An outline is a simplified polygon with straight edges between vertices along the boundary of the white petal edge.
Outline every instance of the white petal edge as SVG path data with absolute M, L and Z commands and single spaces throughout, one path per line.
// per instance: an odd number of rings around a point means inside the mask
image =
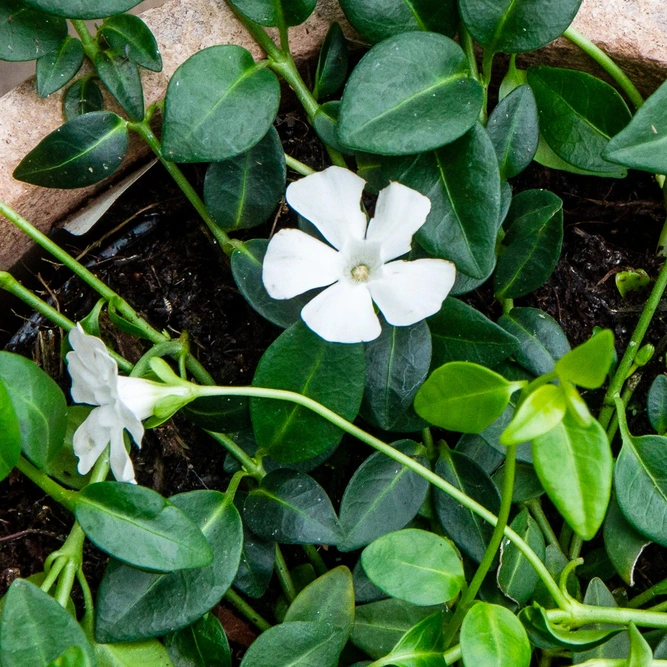
M 73 438 L 73 450 L 79 461 L 77 467 L 79 473 L 85 475 L 90 471 L 110 441 L 111 437 L 108 409 L 103 407 L 98 407 L 93 410 L 75 432 Z
M 410 251 L 413 236 L 424 224 L 431 208 L 431 200 L 415 190 L 396 182 L 391 182 L 389 186 L 380 191 L 377 202 L 374 217 L 369 224 L 366 239 L 380 243 L 382 261 L 386 262 L 401 256 Z
M 124 443 L 123 432 L 122 430 L 114 430 L 111 435 L 110 458 L 110 464 L 111 470 L 116 480 L 136 484 L 135 475 L 132 462 Z
M 363 179 L 351 171 L 340 167 L 333 166 L 292 183 L 286 189 L 286 200 L 292 208 L 316 226 L 325 239 L 336 248 L 341 249 L 348 238 L 363 239 L 366 233 L 367 219 L 365 214 L 361 209 L 361 197 L 365 184 Z
M 353 285 L 349 283 L 338 283 L 325 290 L 308 303 L 302 310 L 301 315 L 307 326 L 321 337 L 329 342 L 346 343 L 358 343 L 373 340 L 381 334 L 381 326 L 373 306 L 370 294 L 366 285 Z
M 438 312 L 454 284 L 456 273 L 455 265 L 449 261 L 438 259 L 422 259 L 413 261 L 395 261 L 383 266 L 383 276 L 369 283 L 369 289 L 373 299 L 389 324 L 396 326 L 407 326 L 420 321 Z
M 269 296 L 276 299 L 288 299 L 315 288 L 327 286 L 337 281 L 341 273 L 341 263 L 338 252 L 329 246 L 299 230 L 293 229 L 285 229 L 278 232 L 269 243 L 263 264 L 262 279 Z

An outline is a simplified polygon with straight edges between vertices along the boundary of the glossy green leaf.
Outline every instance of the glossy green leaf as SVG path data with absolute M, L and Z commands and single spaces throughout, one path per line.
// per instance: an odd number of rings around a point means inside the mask
M 443 654 L 445 649 L 444 638 L 444 629 L 446 622 L 445 611 L 438 611 L 425 619 L 412 628 L 403 636 L 385 659 L 385 663 L 398 667 L 447 667 Z
M 124 53 L 113 50 L 99 51 L 95 58 L 95 67 L 100 79 L 118 103 L 133 121 L 141 121 L 144 117 L 144 99 L 142 82 L 138 67 Z
M 68 89 L 63 99 L 63 108 L 65 119 L 70 121 L 84 114 L 102 110 L 104 102 L 102 94 L 95 80 L 83 77 L 71 85 Z
M 386 155 L 409 155 L 437 148 L 458 139 L 476 123 L 482 102 L 482 88 L 470 74 L 466 58 L 461 48 L 449 38 L 434 33 L 408 32 L 392 37 L 373 47 L 361 60 L 350 76 L 343 96 L 340 117 L 339 134 L 341 142 L 349 148 Z
M 496 151 L 499 163 L 501 176 L 504 179 L 511 178 L 519 174 L 530 165 L 537 150 L 539 138 L 539 121 L 535 97 L 530 87 L 526 85 L 521 85 L 511 92 L 508 96 L 501 100 L 489 117 L 487 131 Z
M 521 404 L 510 423 L 500 437 L 500 443 L 506 446 L 517 445 L 534 439 L 549 432 L 561 422 L 566 412 L 566 403 L 564 393 L 558 385 L 548 384 L 540 387 L 531 393 Z
M 360 409 L 364 388 L 365 362 L 363 344 L 337 344 L 327 342 L 312 332 L 301 322 L 296 322 L 269 347 L 260 360 L 253 379 L 253 385 L 265 388 L 290 390 L 312 398 L 351 422 Z M 310 410 L 290 402 L 266 399 L 250 399 L 251 417 L 257 444 L 279 461 L 292 462 L 314 457 L 336 445 L 342 437 L 342 430 Z
M 494 604 L 478 603 L 467 613 L 462 623 L 460 641 L 464 667 L 529 667 L 531 659 L 531 647 L 525 629 L 515 615 L 504 607 Z
M 157 574 L 129 567 L 112 560 L 101 582 L 97 600 L 96 639 L 102 642 L 123 642 L 157 636 L 188 626 L 217 604 L 231 584 L 237 572 L 241 551 L 243 535 L 240 516 L 230 499 L 218 491 L 200 490 L 174 496 L 169 500 L 187 515 L 202 531 L 214 553 L 213 564 L 203 568 L 176 571 L 169 574 Z M 176 598 L 180 604 L 173 604 Z
M 386 431 L 398 431 L 419 430 L 424 424 L 416 417 L 412 405 L 415 395 L 427 377 L 431 361 L 432 344 L 429 329 L 425 322 L 402 327 L 393 327 L 383 320 L 381 335 L 366 345 L 366 379 L 361 414 L 369 423 Z
M 559 547 L 553 544 L 547 544 L 545 551 L 545 555 L 544 564 L 554 580 L 558 582 L 563 571 L 570 561 L 563 553 Z M 553 609 L 558 607 L 551 594 L 541 579 L 537 585 L 533 597 L 533 602 L 547 609 Z M 577 599 L 581 599 L 581 593 L 578 580 L 574 572 L 570 572 L 567 583 L 568 592 Z
M 16 354 L 0 351 L 0 379 L 8 393 L 15 416 L 18 420 L 20 428 L 20 442 L 22 453 L 39 468 L 43 468 L 58 455 L 63 445 L 67 420 L 66 416 L 67 408 L 64 394 L 55 382 L 31 360 Z M 11 429 L 11 414 L 5 414 L 6 418 Z M 10 440 L 9 451 L 10 458 L 12 450 Z M 11 431 L 7 434 L 12 439 Z
M 519 340 L 519 348 L 514 354 L 514 359 L 524 368 L 536 376 L 553 372 L 556 361 L 570 350 L 570 345 L 563 331 L 556 321 L 546 313 L 538 309 L 530 308 L 513 308 L 510 313 L 501 317 L 498 322 L 500 326 L 513 335 Z
M 477 563 L 481 561 L 493 531 L 493 527 L 487 522 L 447 494 L 438 490 L 434 490 L 435 507 L 439 521 L 445 531 L 454 541 L 463 550 Z M 492 480 L 475 462 L 459 452 L 443 450 L 441 456 L 436 465 L 435 471 L 438 475 L 495 514 L 500 510 L 500 495 Z
M 232 663 L 230 648 L 223 628 L 219 620 L 213 614 L 208 613 L 191 626 L 170 634 L 164 640 L 165 646 L 174 667 L 231 667 Z
M 249 493 L 244 506 L 244 519 L 250 530 L 261 537 L 287 544 L 337 544 L 341 538 L 339 522 L 330 500 L 322 487 L 305 473 L 289 470 L 276 470 L 265 477 L 258 488 L 254 489 Z
M 157 639 L 141 642 L 132 642 L 117 644 L 94 644 L 94 650 L 98 667 L 138 667 L 171 667 L 169 655 L 163 645 Z
M 271 127 L 265 137 L 249 150 L 241 155 L 223 162 L 212 163 L 207 171 L 204 183 L 204 198 L 207 208 L 217 224 L 226 231 L 253 227 L 265 223 L 280 201 L 285 189 L 286 175 L 285 156 L 279 136 L 275 128 Z
M 99 19 L 125 12 L 139 4 L 142 0 L 23 0 L 26 5 L 47 13 L 72 19 Z
M 586 403 L 579 392 L 574 385 L 566 380 L 560 379 L 560 385 L 565 398 L 567 409 L 572 416 L 583 426 L 589 426 L 594 419 Z
M 239 591 L 252 598 L 259 598 L 266 592 L 273 572 L 276 553 L 275 542 L 258 537 L 244 527 L 243 548 L 238 570 L 233 584 Z
M 44 98 L 63 87 L 74 77 L 81 67 L 84 59 L 84 51 L 80 40 L 72 38 L 68 36 L 62 43 L 59 48 L 39 58 L 36 67 L 36 86 L 39 96 Z
M 157 42 L 150 29 L 139 17 L 128 14 L 118 14 L 105 20 L 99 31 L 112 49 L 124 55 L 137 65 L 153 71 L 158 72 L 162 70 L 162 61 Z
M 6 478 L 13 469 L 18 461 L 21 454 L 22 437 L 20 425 L 15 408 L 4 381 L 0 378 L 0 481 Z M 0 373 L 2 373 L 1 366 Z
M 316 0 L 230 0 L 230 4 L 241 13 L 253 21 L 263 26 L 276 27 L 284 22 L 286 26 L 295 26 L 304 22 L 314 10 L 316 5 Z
M 508 540 L 504 540 L 501 546 L 500 566 L 497 575 L 498 585 L 506 596 L 523 605 L 531 598 L 539 579 L 537 572 L 517 547 Z M 513 519 L 510 526 L 530 547 L 542 561 L 545 557 L 545 543 L 541 529 L 525 508 Z
M 505 409 L 513 393 L 522 386 L 523 382 L 509 382 L 498 374 L 481 366 L 465 362 L 451 362 L 435 370 L 420 389 L 415 399 L 415 410 L 422 417 L 431 423 L 444 429 L 465 433 L 479 433 L 495 421 Z
M 465 583 L 462 564 L 457 552 L 449 541 L 433 533 L 416 529 L 404 529 L 383 536 L 364 549 L 361 557 L 363 568 L 372 582 L 390 596 L 422 606 L 442 604 L 454 598 Z
M 21 667 L 34 666 L 45 667 L 72 646 L 75 645 L 82 649 L 91 662 L 93 658 L 91 647 L 82 629 L 71 614 L 49 595 L 30 582 L 24 579 L 15 579 L 4 598 L 4 604 L 0 628 L 0 657 L 3 667 Z
M 555 371 L 561 379 L 567 380 L 579 386 L 589 389 L 600 388 L 606 379 L 613 361 L 614 349 L 614 336 L 612 330 L 604 329 L 593 336 L 587 341 L 566 354 L 555 364 Z
M 13 175 L 17 180 L 44 187 L 72 189 L 88 186 L 103 180 L 115 172 L 124 158 L 128 147 L 128 135 L 125 120 L 110 112 L 93 112 L 74 118 L 47 136 L 31 151 L 27 154 L 16 168 Z
M 411 0 L 407 2 L 403 0 L 367 0 L 360 2 L 353 0 L 341 0 L 341 6 L 349 22 L 364 39 L 372 43 L 376 43 L 398 34 L 417 30 L 441 33 L 453 38 L 457 30 L 458 14 L 455 0 Z
M 667 376 L 660 375 L 655 378 L 648 393 L 647 400 L 647 414 L 652 427 L 661 435 L 664 435 L 667 430 Z
M 638 630 L 635 624 L 631 622 L 628 627 L 630 642 L 630 652 L 626 663 L 626 667 L 651 667 L 653 664 L 653 651 L 648 643 Z
M 346 40 L 339 23 L 333 21 L 330 26 L 320 51 L 315 77 L 315 84 L 313 90 L 313 96 L 317 99 L 328 97 L 338 91 L 342 86 L 347 78 L 348 64 L 348 53 Z
M 515 473 L 515 478 L 513 492 L 513 503 L 518 504 L 525 503 L 531 500 L 538 498 L 545 493 L 532 464 L 520 462 L 516 464 Z M 506 473 L 505 466 L 501 466 L 493 475 L 492 478 L 497 488 L 502 490 Z
M 513 198 L 505 225 L 508 230 L 502 242 L 506 247 L 499 259 L 494 278 L 494 288 L 499 298 L 517 298 L 528 294 L 544 284 L 548 279 L 556 266 L 561 252 L 563 237 L 563 203 L 561 199 L 547 190 L 529 190 L 521 193 Z
M 446 299 L 440 311 L 427 320 L 433 343 L 433 353 L 432 366 L 436 368 L 450 361 L 466 361 L 489 367 L 493 367 L 511 355 L 518 347 L 518 340 L 474 308 L 459 300 L 450 297 Z
M 667 160 L 665 148 L 667 144 L 667 83 L 663 83 L 645 102 L 625 128 L 612 138 L 604 152 L 604 158 L 627 167 L 661 174 L 667 172 Z
M 317 110 L 312 120 L 313 127 L 319 137 L 324 143 L 345 155 L 352 155 L 354 152 L 344 146 L 340 143 L 338 133 L 340 109 L 341 102 L 336 100 L 322 103 Z
M 416 516 L 426 497 L 429 484 L 424 478 L 379 452 L 372 455 L 356 470 L 344 492 L 340 508 L 340 524 L 345 537 L 337 546 L 340 551 L 350 551 L 367 545 L 377 538 L 387 533 L 403 528 Z M 416 443 L 406 440 L 392 445 L 413 458 L 424 466 L 429 467 L 428 460 L 424 457 L 425 449 Z
M 489 445 L 482 436 L 482 434 L 467 434 L 460 437 L 454 450 L 467 456 L 477 463 L 489 476 L 495 472 L 504 460 L 504 448 L 500 447 L 501 451 Z
M 238 431 L 249 426 L 250 422 L 248 401 L 245 397 L 229 396 L 215 396 L 211 397 L 200 397 L 182 409 L 182 414 L 198 426 L 206 430 L 217 433 L 232 432 Z
M 490 52 L 516 53 L 536 50 L 557 38 L 565 31 L 575 17 L 582 0 L 562 0 L 555 2 L 548 0 L 503 0 L 490 4 L 484 0 L 458 0 L 462 19 L 474 39 Z
M 57 658 L 49 663 L 48 667 L 90 667 L 92 664 L 89 657 L 81 647 L 73 645 Z
M 369 580 L 363 568 L 360 557 L 357 561 L 353 570 L 353 582 L 355 593 L 355 604 L 363 604 L 386 599 L 386 595 Z
M 178 162 L 224 161 L 248 150 L 266 135 L 276 115 L 280 98 L 280 88 L 276 77 L 270 70 L 255 62 L 251 54 L 244 48 L 235 45 L 212 46 L 194 54 L 179 67 L 170 80 L 165 101 L 165 115 L 163 137 L 163 152 L 168 159 Z
M 625 177 L 626 170 L 604 159 L 602 154 L 610 139 L 624 128 L 631 119 L 630 111 L 618 92 L 607 83 L 591 75 L 579 71 L 539 66 L 528 69 L 528 81 L 535 95 L 539 112 L 541 132 L 549 146 L 560 158 L 577 167 L 609 177 Z
M 602 426 L 595 419 L 588 428 L 582 426 L 567 413 L 562 422 L 546 434 L 540 436 L 533 441 L 533 458 L 536 471 L 550 499 L 574 531 L 584 540 L 591 540 L 600 528 L 605 517 L 611 494 L 613 459 L 608 439 Z
M 28 61 L 38 59 L 58 49 L 67 36 L 67 25 L 65 20 L 44 15 L 40 12 L 29 9 L 30 3 L 17 0 L 4 0 L 0 8 L 0 60 L 13 61 Z

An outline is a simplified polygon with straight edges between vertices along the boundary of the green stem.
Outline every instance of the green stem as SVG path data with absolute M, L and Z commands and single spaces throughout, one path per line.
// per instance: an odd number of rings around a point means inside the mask
M 661 603 L 649 608 L 648 611 L 657 612 L 664 612 L 667 608 L 667 601 L 665 601 Z
M 575 560 L 579 558 L 583 544 L 583 539 L 575 533 L 570 544 L 569 555 L 570 560 Z
M 290 156 L 286 154 L 285 157 L 286 165 L 301 175 L 306 176 L 316 173 L 316 170 L 315 170 L 301 162 Z
M 667 579 L 665 579 L 638 595 L 628 602 L 627 606 L 631 608 L 638 608 L 643 606 L 658 596 L 667 594 Z
M 251 457 L 227 435 L 210 431 L 205 432 L 222 446 L 230 453 L 234 456 L 248 473 L 257 480 L 261 480 L 266 474 L 262 466 L 256 460 Z
M 275 570 L 284 593 L 290 605 L 296 597 L 297 593 L 289 570 L 279 545 L 276 545 L 276 551 Z
M 621 395 L 621 400 L 625 408 L 627 408 L 634 392 L 638 386 L 642 376 L 642 373 L 634 373 L 627 381 L 627 383 Z M 612 442 L 616 434 L 619 425 L 617 413 L 615 411 L 606 432 L 609 442 Z
M 328 572 L 328 569 L 317 549 L 314 545 L 303 545 L 303 549 L 306 555 L 313 566 L 315 571 L 318 576 L 322 576 Z
M 643 97 L 629 78 L 615 62 L 601 49 L 595 44 L 572 27 L 569 27 L 562 35 L 580 48 L 603 68 L 614 80 L 625 93 L 637 110 L 644 102 Z
M 51 479 L 42 471 L 33 466 L 28 460 L 21 456 L 15 466 L 27 477 L 47 494 L 57 502 L 69 510 L 73 511 L 74 499 L 77 494 L 73 491 L 69 491 Z
M 525 503 L 540 528 L 547 541 L 552 545 L 562 552 L 561 546 L 555 533 L 544 512 L 539 498 L 535 498 Z
M 230 587 L 224 595 L 224 599 L 237 609 L 241 613 L 261 631 L 263 632 L 271 628 L 271 625 L 231 588 Z
M 444 649 L 448 648 L 456 635 L 465 617 L 473 603 L 486 576 L 492 566 L 504 536 L 512 504 L 516 465 L 516 446 L 509 446 L 507 450 L 504 469 L 505 473 L 500 507 L 496 525 L 481 562 L 470 584 L 463 594 L 456 608 L 454 615 L 447 625 L 444 632 L 443 643 Z
M 480 120 L 485 126 L 488 118 L 488 92 L 492 76 L 493 60 L 496 53 L 490 52 L 485 50 L 483 55 L 482 72 L 482 80 L 481 80 L 483 91 L 483 105 L 480 114 Z
M 461 645 L 458 645 L 451 648 L 444 652 L 443 657 L 446 665 L 452 665 L 461 659 L 462 655 Z
M 81 589 L 84 600 L 84 615 L 81 621 L 81 624 L 89 639 L 94 639 L 94 605 L 93 596 L 82 568 L 79 568 L 76 574 L 77 580 Z
M 54 561 L 48 571 L 45 578 L 40 587 L 43 591 L 48 593 L 53 585 L 55 583 L 66 563 L 64 559 L 55 558 Z
M 559 541 L 561 551 L 565 554 L 568 552 L 571 540 L 573 535 L 573 531 L 567 522 L 564 522 L 560 532 Z
M 479 81 L 480 77 L 474 47 L 474 43 L 471 36 L 464 23 L 461 22 L 458 29 L 459 39 L 467 60 L 472 76 Z
M 73 585 L 77 572 L 81 568 L 83 547 L 85 540 L 85 534 L 78 523 L 76 521 L 63 547 L 59 550 L 62 558 L 67 561 L 59 578 L 55 594 L 55 598 L 63 607 L 67 607 Z
M 604 607 L 582 604 L 571 600 L 569 607 L 566 611 L 559 609 L 551 609 L 546 611 L 547 618 L 553 623 L 563 623 L 572 628 L 576 628 L 593 623 L 627 625 L 632 622 L 638 626 L 662 629 L 667 629 L 667 614 L 645 610 L 613 607 Z
M 258 44 L 265 52 L 268 57 L 275 59 L 280 59 L 283 55 L 280 49 L 266 32 L 263 27 L 249 19 L 240 12 L 237 9 L 232 3 L 227 2 L 227 6 L 232 10 L 236 17 L 244 26 Z
M 151 359 L 158 357 L 170 356 L 174 358 L 179 358 L 183 351 L 183 343 L 179 340 L 174 340 L 156 344 L 143 355 L 135 365 L 130 374 L 133 377 L 144 377 L 150 368 L 150 363 Z
M 96 55 L 100 52 L 99 46 L 89 31 L 84 21 L 80 20 L 71 19 L 72 25 L 76 31 L 82 43 L 85 54 L 94 63 Z

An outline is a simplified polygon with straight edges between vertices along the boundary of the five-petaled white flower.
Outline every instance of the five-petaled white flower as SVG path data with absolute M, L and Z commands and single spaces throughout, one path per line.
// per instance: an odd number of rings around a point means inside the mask
M 302 308 L 301 316 L 307 326 L 327 341 L 345 343 L 365 342 L 377 338 L 381 332 L 381 326 L 373 305 L 374 301 L 390 325 L 401 326 L 413 324 L 437 313 L 453 285 L 456 271 L 454 264 L 442 259 L 395 260 L 410 251 L 413 236 L 424 223 L 431 207 L 430 200 L 415 190 L 394 182 L 379 193 L 374 216 L 369 223 L 360 203 L 365 181 L 349 170 L 334 166 L 290 184 L 285 196 L 291 207 L 314 225 L 331 246 L 297 229 L 283 229 L 272 238 L 268 246 L 263 267 L 263 281 L 269 295 L 276 299 L 288 299 L 315 288 L 328 287 Z
M 142 421 L 153 415 L 153 410 L 158 401 L 169 396 L 187 396 L 190 391 L 187 387 L 175 387 L 139 378 L 119 376 L 117 364 L 100 338 L 87 334 L 79 324 L 69 333 L 69 341 L 73 350 L 67 354 L 68 369 L 72 379 L 71 395 L 75 402 L 96 406 L 74 434 L 73 443 L 74 452 L 79 459 L 78 470 L 82 475 L 89 472 L 106 447 L 110 443 L 110 466 L 115 478 L 120 481 L 136 483 L 132 462 L 125 447 L 123 433 L 127 430 L 139 448 L 145 431 Z

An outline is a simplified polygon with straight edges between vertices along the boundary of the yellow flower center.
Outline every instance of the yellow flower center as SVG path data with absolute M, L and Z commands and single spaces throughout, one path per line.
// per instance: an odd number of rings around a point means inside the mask
M 370 275 L 370 271 L 368 267 L 364 264 L 360 264 L 351 269 L 351 275 L 354 281 L 359 282 L 367 282 Z

